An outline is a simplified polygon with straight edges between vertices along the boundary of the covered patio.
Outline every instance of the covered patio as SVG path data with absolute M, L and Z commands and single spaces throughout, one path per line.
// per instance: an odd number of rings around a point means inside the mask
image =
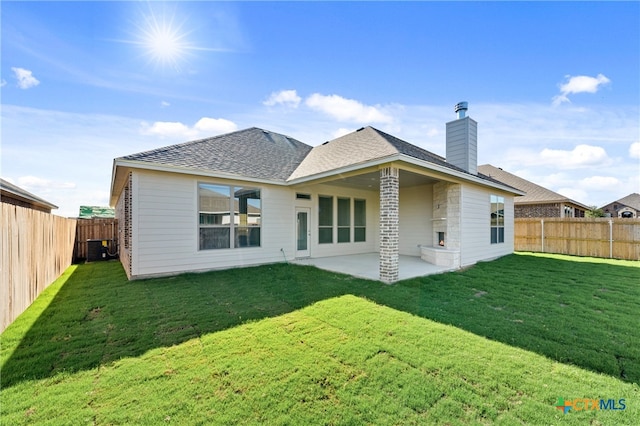
M 361 254 L 337 256 L 318 258 L 310 258 L 296 259 L 291 263 L 302 265 L 310 265 L 322 269 L 372 280 L 380 280 L 380 257 L 379 253 L 366 253 Z M 454 270 L 455 268 L 446 267 L 434 265 L 426 262 L 419 257 L 399 255 L 399 265 L 398 280 L 403 280 L 411 278 L 442 273 L 448 271 Z

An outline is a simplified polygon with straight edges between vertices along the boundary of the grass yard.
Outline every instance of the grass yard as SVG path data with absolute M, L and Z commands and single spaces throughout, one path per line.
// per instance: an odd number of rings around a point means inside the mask
M 132 282 L 128 282 L 119 263 L 111 262 L 73 266 L 1 335 L 0 420 L 2 424 L 409 424 L 617 424 L 637 424 L 640 413 L 640 263 L 560 256 L 518 254 L 479 264 L 465 271 L 407 280 L 391 286 L 302 266 L 282 264 Z M 625 399 L 626 410 L 572 410 L 566 414 L 554 407 L 558 399 Z

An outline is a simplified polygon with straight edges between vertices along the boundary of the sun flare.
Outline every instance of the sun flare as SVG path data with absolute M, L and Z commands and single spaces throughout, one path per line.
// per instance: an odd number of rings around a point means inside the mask
M 141 51 L 141 55 L 157 68 L 171 69 L 180 73 L 184 67 L 189 67 L 188 61 L 198 54 L 204 54 L 208 52 L 229 52 L 230 50 L 223 47 L 195 44 L 193 38 L 196 32 L 202 33 L 203 25 L 195 23 L 193 19 L 179 18 L 176 9 L 170 10 L 164 4 L 161 10 L 158 5 L 148 2 L 148 10 L 139 10 L 137 14 L 131 21 L 133 27 L 126 39 L 112 39 L 112 41 L 134 45 Z M 207 44 L 212 43 L 211 39 L 207 37 Z
M 146 55 L 150 56 L 151 60 L 157 64 L 164 66 L 169 66 L 178 69 L 181 61 L 183 59 L 190 47 L 186 38 L 187 34 L 182 29 L 182 25 L 176 24 L 172 15 L 170 18 L 163 16 L 159 18 L 152 13 L 146 17 L 144 25 L 140 29 L 140 45 L 146 51 Z

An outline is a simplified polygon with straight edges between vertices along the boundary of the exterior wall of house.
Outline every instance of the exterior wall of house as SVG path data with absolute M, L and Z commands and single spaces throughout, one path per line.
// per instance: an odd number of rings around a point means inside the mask
M 311 194 L 311 200 L 294 200 L 295 207 L 311 207 L 310 227 L 311 231 L 310 242 L 310 257 L 324 257 L 377 252 L 379 248 L 379 195 L 378 188 L 372 191 L 325 184 L 302 186 L 290 189 L 293 198 L 295 199 L 295 193 Z M 337 197 L 366 199 L 366 237 L 364 242 L 338 243 L 336 226 L 337 222 Z M 332 196 L 334 200 L 333 217 L 334 228 L 333 243 L 327 243 L 319 244 L 318 239 L 318 198 L 320 196 Z M 291 227 L 295 226 L 293 209 L 286 217 L 291 217 Z
M 432 219 L 433 191 L 433 184 L 408 187 L 401 187 L 400 192 L 399 222 L 400 222 L 399 255 L 418 256 L 422 254 L 418 245 L 426 245 L 431 246 L 433 243 L 433 223 Z
M 514 199 L 512 195 L 474 185 L 466 184 L 462 186 L 461 199 L 462 203 L 461 216 L 461 266 L 467 266 L 482 260 L 487 260 L 513 253 L 514 249 Z M 504 220 L 505 224 L 504 235 L 504 243 L 491 244 L 490 233 L 490 218 L 491 210 L 490 195 L 504 196 Z
M 27 208 L 46 213 L 51 213 L 51 208 L 46 207 L 42 206 L 14 197 L 9 194 L 4 194 L 0 197 L 2 202 L 5 203 Z
M 127 275 L 132 279 L 175 274 L 183 272 L 212 270 L 279 262 L 295 258 L 296 221 L 295 212 L 296 207 L 306 207 L 310 209 L 310 257 L 322 257 L 375 252 L 379 250 L 378 228 L 379 216 L 379 195 L 377 191 L 369 191 L 330 185 L 317 185 L 295 188 L 243 181 L 193 176 L 162 172 L 135 170 L 131 175 L 116 204 L 116 215 L 123 225 L 119 236 L 120 256 Z M 224 249 L 199 250 L 198 183 L 206 183 L 255 187 L 261 189 L 261 246 Z M 329 244 L 318 244 L 318 195 L 334 196 L 334 224 L 337 224 L 337 197 L 366 199 L 366 242 L 337 243 L 337 226 L 334 232 L 334 242 Z M 311 194 L 311 200 L 296 200 L 296 193 Z
M 515 205 L 515 218 L 526 218 L 549 217 L 561 217 L 561 209 L 560 204 L 556 203 L 550 203 L 546 204 L 539 204 Z
M 284 261 L 283 250 L 290 259 L 294 250 L 293 207 L 292 190 L 280 186 L 240 181 L 138 170 L 133 175 L 133 210 L 131 244 L 131 278 L 173 274 L 188 271 L 201 271 Z M 198 187 L 199 182 L 218 184 L 256 187 L 261 189 L 261 246 L 225 249 L 199 250 Z
M 132 192 L 133 174 L 129 173 L 125 186 L 117 202 L 115 210 L 115 214 L 119 224 L 118 229 L 118 248 L 119 258 L 128 277 L 131 278 L 131 261 L 132 209 Z

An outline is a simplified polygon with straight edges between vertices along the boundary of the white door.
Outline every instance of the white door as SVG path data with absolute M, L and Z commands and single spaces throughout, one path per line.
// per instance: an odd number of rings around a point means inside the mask
M 296 208 L 296 257 L 310 257 L 309 242 L 311 233 L 310 228 L 310 208 Z

